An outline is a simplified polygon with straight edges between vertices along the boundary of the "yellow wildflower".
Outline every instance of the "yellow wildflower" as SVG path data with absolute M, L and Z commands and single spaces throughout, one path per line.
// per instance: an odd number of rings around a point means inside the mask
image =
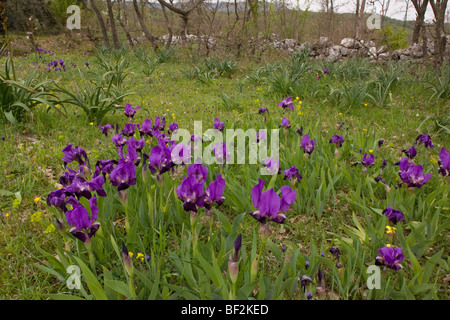
M 56 229 L 54 225 L 53 224 L 49 224 L 45 231 L 46 235 L 47 234 L 54 232 Z
M 392 227 L 388 225 L 389 226 L 386 226 L 387 231 L 385 232 L 388 234 L 395 234 L 395 231 L 398 230 L 394 227 Z
M 42 217 L 42 212 L 39 211 L 32 214 L 30 218 L 31 222 L 35 223 L 40 221 Z

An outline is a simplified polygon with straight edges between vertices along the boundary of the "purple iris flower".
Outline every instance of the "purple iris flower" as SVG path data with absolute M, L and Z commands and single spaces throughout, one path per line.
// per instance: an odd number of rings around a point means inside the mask
M 85 66 L 89 68 L 89 63 L 87 62 L 85 62 Z
M 174 131 L 178 130 L 179 127 L 177 123 L 173 123 L 169 125 L 169 133 L 176 132 Z
M 375 264 L 379 266 L 384 265 L 389 268 L 396 271 L 400 270 L 402 267 L 401 262 L 403 261 L 404 257 L 403 253 L 401 248 L 394 248 L 390 246 L 388 246 L 378 249 L 378 255 L 375 260 Z
M 142 135 L 152 136 L 153 127 L 152 126 L 152 121 L 149 119 L 145 119 L 143 123 L 139 127 L 139 131 L 142 137 Z
M 264 140 L 267 139 L 267 131 L 265 130 L 258 130 L 256 134 L 256 141 L 258 144 L 260 140 Z
M 400 221 L 405 221 L 405 218 L 403 214 L 400 210 L 394 209 L 390 206 L 388 206 L 383 212 L 383 213 L 389 220 L 391 224 L 395 225 Z
M 324 74 L 329 74 L 329 69 L 327 68 L 326 67 L 323 71 Z
M 223 196 L 223 194 L 225 190 L 225 181 L 222 177 L 221 174 L 218 174 L 216 180 L 210 183 L 208 187 L 206 188 L 205 192 L 204 205 L 207 210 L 210 210 L 212 205 L 215 203 L 220 206 L 221 205 L 222 205 L 225 199 Z
M 115 165 L 116 165 L 119 163 L 115 160 L 98 160 L 96 164 L 96 170 L 97 172 L 97 168 L 103 175 L 110 174 L 113 170 Z
M 161 175 L 166 172 L 170 170 L 172 166 L 171 161 L 171 150 L 163 146 L 156 146 L 152 148 L 149 158 L 149 167 L 150 171 L 154 174 L 158 171 L 158 175 Z
M 281 197 L 272 189 L 262 192 L 265 182 L 259 178 L 259 183 L 252 188 L 251 194 L 253 206 L 258 210 L 250 213 L 251 216 L 261 223 L 265 223 L 267 220 L 282 223 L 285 221 L 286 217 L 285 213 L 290 209 L 290 205 L 295 202 L 297 195 L 296 191 L 291 189 L 289 186 L 285 186 L 281 187 Z
M 187 172 L 187 176 L 190 177 L 195 177 L 196 181 L 199 182 L 204 182 L 207 180 L 208 174 L 208 169 L 204 166 L 200 164 L 192 164 L 188 167 Z
M 301 137 L 303 134 L 303 128 L 301 125 L 301 128 L 296 131 Z
M 108 132 L 113 132 L 114 130 L 112 124 L 108 124 L 104 126 L 98 126 L 98 128 L 100 128 L 102 132 L 105 136 L 106 137 L 108 136 Z
M 363 156 L 362 160 L 362 164 L 366 167 L 375 165 L 374 164 L 374 155 L 372 154 L 369 156 L 368 157 L 366 152 Z
M 288 108 L 292 110 L 294 110 L 294 108 L 292 100 L 292 96 L 284 99 L 278 104 L 276 105 L 282 107 L 284 109 Z
M 75 198 L 71 197 L 67 199 L 67 204 L 71 204 L 72 208 L 71 210 L 66 211 L 65 215 L 66 221 L 71 227 L 73 227 L 70 231 L 74 236 L 84 242 L 85 242 L 92 238 L 100 226 L 100 223 L 96 222 L 98 215 L 99 211 L 96 202 L 97 198 L 90 198 L 89 203 L 91 213 L 90 216 L 87 209 L 82 205 L 75 199 Z
M 122 136 L 122 132 L 112 137 L 112 140 L 116 147 L 119 148 L 124 146 L 127 142 L 126 138 Z
M 302 141 L 301 140 L 301 145 L 300 147 L 304 149 L 304 150 L 307 154 L 311 154 L 314 150 L 315 141 L 314 140 L 310 140 L 310 137 L 307 133 L 305 136 L 304 134 Z
M 331 144 L 332 143 L 336 144 L 336 147 L 340 148 L 341 147 L 343 142 L 344 142 L 344 138 L 340 135 L 333 135 L 329 143 Z
M 153 130 L 160 131 L 164 131 L 165 125 L 165 118 L 156 117 L 154 123 Z
M 447 176 L 450 176 L 450 152 L 446 152 L 446 148 L 442 148 L 439 153 L 440 160 L 438 161 L 439 165 L 439 173 L 441 173 L 443 177 Z
M 259 109 L 259 114 L 263 114 L 269 111 L 268 110 L 268 109 L 263 107 Z
M 226 161 L 229 161 L 231 158 L 228 148 L 225 142 L 220 143 L 222 144 L 216 143 L 214 146 L 213 151 L 218 163 L 222 164 Z
M 221 121 L 217 118 L 215 118 L 214 121 L 214 127 L 215 129 L 220 131 L 224 131 L 225 127 L 225 126 L 224 122 L 219 122 Z
M 288 169 L 283 172 L 285 177 L 284 176 L 284 180 L 288 179 L 290 180 L 294 178 L 295 177 L 299 182 L 302 178 L 303 177 L 299 174 L 299 170 L 294 166 L 290 166 L 292 167 Z
M 139 129 L 139 124 L 135 123 L 133 124 L 131 123 L 126 123 L 122 132 L 123 135 L 129 137 L 134 135 L 135 133 L 135 128 L 138 127 Z
M 127 147 L 133 148 L 137 152 L 141 152 L 145 145 L 145 139 L 136 140 L 132 137 L 125 143 L 129 146 Z
M 290 121 L 285 117 L 284 117 L 281 122 L 281 127 L 288 128 L 292 127 L 291 126 Z
M 59 180 L 60 184 L 61 184 L 66 187 L 70 185 L 74 180 L 77 177 L 82 178 L 80 179 L 86 180 L 86 175 L 84 171 L 84 168 L 80 165 L 79 164 L 79 169 L 80 170 L 76 171 L 67 166 L 65 167 L 67 171 L 65 171 Z
M 65 205 L 66 203 L 66 197 L 65 190 L 63 187 L 62 189 L 54 190 L 48 194 L 46 202 L 49 207 L 53 206 L 54 207 L 61 211 L 65 211 L 67 210 Z
M 131 120 L 135 115 L 137 111 L 138 110 L 142 108 L 138 106 L 137 105 L 134 109 L 131 104 L 126 104 L 125 107 L 124 113 L 126 117 L 127 117 Z
M 198 207 L 204 207 L 204 200 L 205 196 L 204 191 L 204 181 L 198 182 L 195 177 L 183 177 L 183 180 L 180 186 L 178 186 L 176 191 L 178 197 L 183 203 L 183 207 L 185 211 L 190 212 L 198 212 Z
M 110 181 L 113 186 L 118 187 L 118 191 L 125 190 L 131 186 L 136 184 L 136 169 L 135 165 L 131 162 L 127 161 L 124 159 L 120 159 L 117 166 L 113 169 L 110 175 Z
M 432 145 L 431 137 L 429 135 L 421 134 L 416 138 L 416 144 L 419 140 L 419 143 L 423 143 L 426 149 L 427 148 L 433 148 L 433 143 Z
M 408 162 L 408 158 L 403 158 L 397 163 L 401 171 L 399 171 L 399 175 L 403 183 L 408 185 L 408 187 L 415 187 L 420 188 L 424 184 L 431 178 L 431 173 L 423 174 L 423 167 L 420 165 L 415 165 Z
M 266 163 L 266 172 L 270 175 L 280 174 L 281 172 L 281 168 L 279 159 L 277 162 L 274 158 L 270 157 L 271 158 L 267 158 Z
M 73 144 L 71 143 L 61 151 L 65 154 L 62 160 L 64 161 L 64 165 L 65 165 L 74 161 L 76 161 L 81 165 L 85 165 L 88 160 L 86 152 L 80 147 L 77 147 L 73 148 Z
M 417 152 L 414 146 L 411 146 L 410 148 L 402 150 L 403 154 L 404 152 L 405 154 L 409 159 L 413 159 L 417 154 Z

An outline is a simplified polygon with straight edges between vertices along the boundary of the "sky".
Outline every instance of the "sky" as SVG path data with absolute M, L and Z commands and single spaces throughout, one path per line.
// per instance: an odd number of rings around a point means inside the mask
M 390 2 L 389 7 L 387 14 L 388 17 L 393 18 L 400 20 L 404 20 L 405 16 L 405 12 L 407 11 L 407 20 L 415 20 L 416 18 L 415 9 L 411 2 L 406 0 L 390 0 Z M 349 12 L 354 12 L 355 8 L 356 0 L 334 0 L 334 6 L 338 9 L 334 11 L 340 13 Z M 317 11 L 321 10 L 321 5 L 319 4 L 323 1 L 305 0 L 299 0 L 300 8 L 305 9 L 309 5 L 311 11 Z M 377 1 L 375 7 L 371 5 L 367 2 L 365 12 L 368 13 L 381 13 L 381 7 L 380 3 L 386 2 L 385 3 L 389 2 L 389 1 L 385 0 Z M 430 4 L 428 6 L 425 17 L 427 22 L 431 22 L 434 17 Z M 289 1 L 293 3 L 297 3 L 297 0 L 291 1 Z M 409 2 L 409 5 L 407 6 L 406 2 Z M 448 8 L 447 11 L 448 12 L 450 8 Z

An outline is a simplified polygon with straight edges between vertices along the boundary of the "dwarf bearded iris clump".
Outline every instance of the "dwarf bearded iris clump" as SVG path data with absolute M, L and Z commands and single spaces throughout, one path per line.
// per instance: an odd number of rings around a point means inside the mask
M 394 209 L 390 206 L 388 206 L 383 212 L 383 213 L 389 220 L 391 224 L 397 224 L 397 222 L 401 221 L 405 221 L 405 218 L 403 214 L 400 210 Z
M 285 213 L 290 209 L 290 205 L 295 202 L 297 196 L 297 192 L 288 186 L 281 187 L 281 198 L 272 188 L 263 192 L 264 182 L 263 180 L 259 179 L 259 183 L 252 188 L 251 192 L 252 202 L 257 211 L 250 212 L 251 216 L 261 223 L 261 234 L 266 235 L 269 233 L 267 221 L 272 221 L 278 223 L 284 223 L 286 217 Z
M 301 145 L 300 147 L 304 149 L 305 153 L 310 154 L 314 151 L 315 140 L 310 140 L 310 137 L 307 133 L 305 136 L 304 134 L 302 141 L 301 140 Z
M 99 210 L 96 204 L 97 197 L 92 198 L 89 200 L 89 204 L 91 212 L 91 216 L 87 209 L 82 205 L 73 197 L 69 197 L 67 200 L 67 204 L 72 206 L 71 210 L 66 211 L 65 215 L 66 221 L 69 225 L 69 226 L 73 227 L 70 231 L 75 237 L 79 239 L 83 242 L 85 242 L 91 239 L 99 228 L 101 223 L 96 222 L 98 215 Z
M 294 110 L 294 108 L 292 100 L 292 96 L 284 99 L 278 104 L 276 105 L 282 107 L 284 109 L 288 108 L 292 110 Z
M 438 161 L 439 167 L 438 172 L 443 176 L 450 176 L 450 152 L 446 152 L 446 148 L 442 148 L 439 153 L 440 160 Z
M 403 158 L 396 164 L 400 167 L 399 175 L 403 183 L 408 185 L 408 187 L 415 187 L 419 188 L 423 186 L 431 177 L 431 173 L 424 175 L 423 171 L 423 167 L 420 165 L 416 165 L 408 162 L 408 158 Z
M 424 144 L 425 148 L 433 148 L 433 143 L 432 145 L 431 137 L 429 135 L 421 134 L 416 138 L 416 143 L 419 142 Z
M 375 264 L 379 266 L 383 265 L 393 270 L 397 271 L 401 269 L 402 267 L 401 262 L 403 261 L 404 257 L 403 253 L 401 248 L 394 248 L 390 246 L 388 246 L 378 249 L 378 255 L 375 260 Z

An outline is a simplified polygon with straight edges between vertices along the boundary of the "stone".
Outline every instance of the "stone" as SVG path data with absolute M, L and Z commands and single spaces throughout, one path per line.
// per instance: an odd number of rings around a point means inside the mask
M 345 38 L 341 40 L 341 46 L 342 46 L 349 49 L 354 48 L 355 42 L 355 40 L 351 38 Z
M 385 45 L 383 45 L 377 49 L 377 53 L 378 55 L 383 53 L 387 52 L 387 46 Z

